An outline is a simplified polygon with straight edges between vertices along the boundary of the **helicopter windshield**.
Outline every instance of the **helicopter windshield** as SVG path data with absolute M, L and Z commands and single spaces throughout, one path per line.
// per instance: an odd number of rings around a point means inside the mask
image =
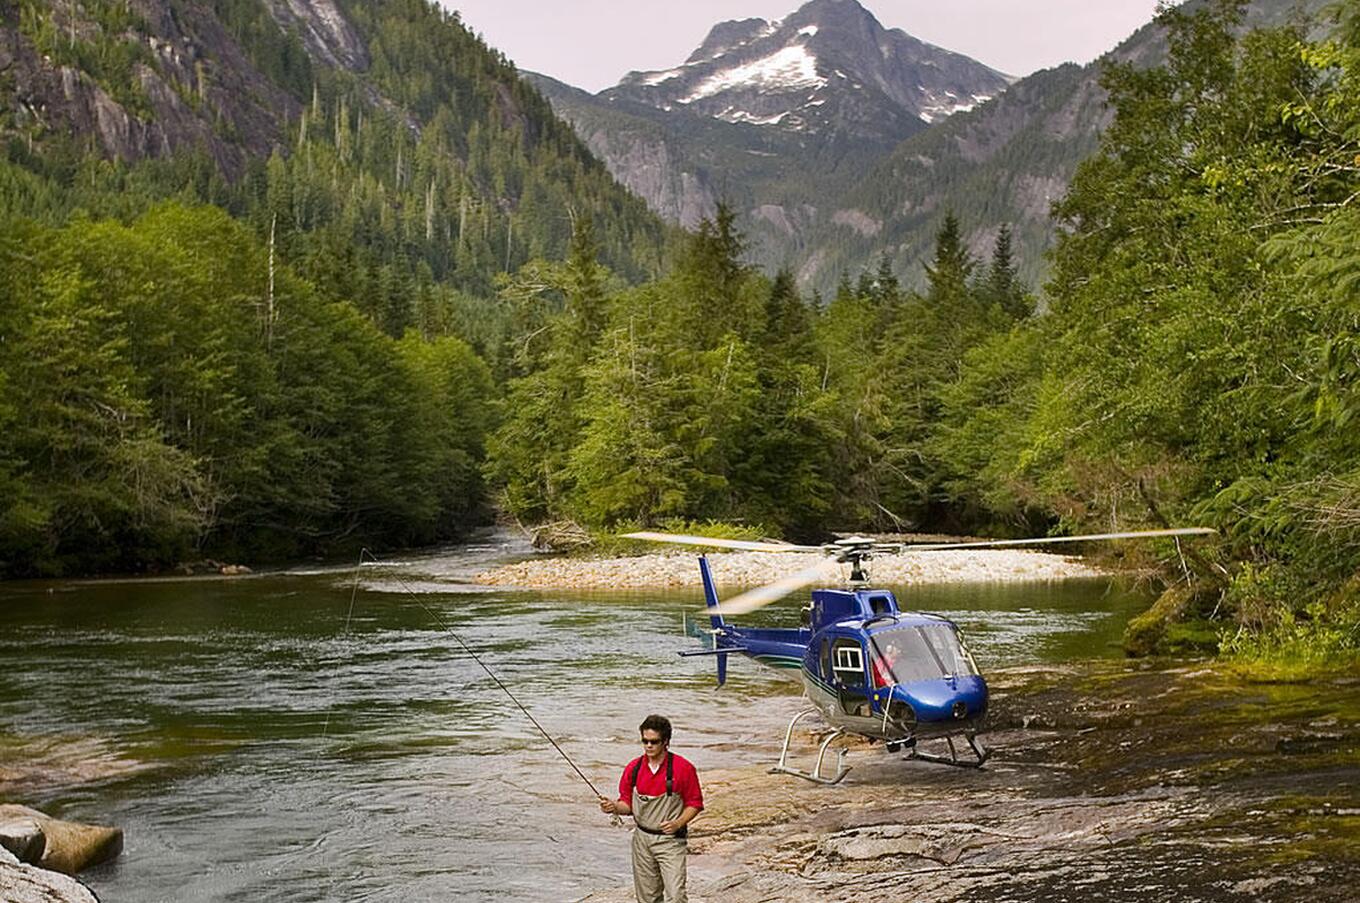
M 971 657 L 952 626 L 945 624 L 895 628 L 881 631 L 869 637 L 874 651 L 873 668 L 875 683 L 880 686 L 946 677 L 975 675 L 979 673 Z

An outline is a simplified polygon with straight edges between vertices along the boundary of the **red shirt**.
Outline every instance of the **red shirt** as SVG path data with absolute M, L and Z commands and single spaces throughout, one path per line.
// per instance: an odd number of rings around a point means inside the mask
M 663 796 L 666 792 L 666 767 L 664 759 L 659 769 L 653 775 L 645 755 L 632 760 L 626 767 L 620 780 L 619 799 L 632 807 L 632 771 L 640 765 L 637 777 L 637 791 L 646 796 Z M 684 806 L 703 810 L 702 793 L 696 769 L 689 761 L 674 753 L 669 753 L 673 761 L 672 768 L 673 792 L 680 796 Z

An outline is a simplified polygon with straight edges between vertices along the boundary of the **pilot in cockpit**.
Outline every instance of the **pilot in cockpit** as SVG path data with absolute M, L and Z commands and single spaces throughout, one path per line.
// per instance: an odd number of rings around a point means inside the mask
M 898 682 L 895 673 L 895 666 L 903 652 L 894 640 L 889 639 L 877 647 L 881 654 L 872 660 L 877 686 L 887 686 Z

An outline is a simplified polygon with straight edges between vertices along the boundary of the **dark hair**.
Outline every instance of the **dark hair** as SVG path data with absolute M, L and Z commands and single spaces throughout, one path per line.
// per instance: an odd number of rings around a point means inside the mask
M 670 721 L 665 717 L 657 714 L 653 714 L 646 717 L 639 727 L 640 734 L 651 729 L 661 735 L 662 742 L 669 743 L 672 735 L 672 727 Z

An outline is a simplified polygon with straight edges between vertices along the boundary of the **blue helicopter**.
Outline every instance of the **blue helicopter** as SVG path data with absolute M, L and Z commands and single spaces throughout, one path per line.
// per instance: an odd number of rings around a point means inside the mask
M 877 555 L 1122 539 L 1203 535 L 1215 532 L 1205 527 L 1030 539 L 908 545 L 854 536 L 816 547 L 652 532 L 626 533 L 626 538 L 748 551 L 822 553 L 825 557 L 813 566 L 720 603 L 707 557 L 698 557 L 709 622 L 709 648 L 679 653 L 684 656 L 716 655 L 718 684 L 725 683 L 729 654 L 742 654 L 774 668 L 797 670 L 812 707 L 797 713 L 788 725 L 779 761 L 771 770 L 826 784 L 839 783 L 848 771 L 845 748 L 838 749 L 835 774 L 823 775 L 823 764 L 830 745 L 841 735 L 852 734 L 883 742 L 889 752 L 907 751 L 908 758 L 964 767 L 982 767 L 990 754 L 978 737 L 987 711 L 988 687 L 954 623 L 939 615 L 902 610 L 892 591 L 870 588 L 865 563 Z M 747 628 L 729 624 L 725 617 L 752 612 L 810 584 L 826 579 L 847 563 L 851 568 L 847 589 L 814 589 L 797 628 Z M 821 742 L 814 769 L 805 772 L 790 765 L 787 754 L 796 724 L 808 715 L 819 714 L 833 730 Z M 921 752 L 917 741 L 943 741 L 948 755 Z M 968 747 L 961 757 L 958 738 Z

